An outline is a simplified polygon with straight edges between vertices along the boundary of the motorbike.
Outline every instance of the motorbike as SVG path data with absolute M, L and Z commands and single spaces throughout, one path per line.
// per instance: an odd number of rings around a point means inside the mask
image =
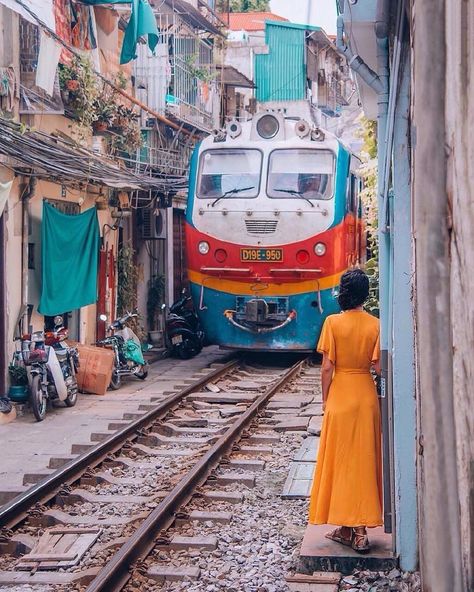
M 76 374 L 79 367 L 79 357 L 77 349 L 67 345 L 68 330 L 64 327 L 62 317 L 58 316 L 54 318 L 54 327 L 52 331 L 37 331 L 30 334 L 26 334 L 21 337 L 21 349 L 14 354 L 14 364 L 23 364 L 27 369 L 30 394 L 30 400 L 33 412 L 37 421 L 42 421 L 46 414 L 48 401 L 62 401 L 68 407 L 72 407 L 77 403 L 78 388 Z
M 111 381 L 109 386 L 112 390 L 116 390 L 120 388 L 123 376 L 134 376 L 142 380 L 146 379 L 148 375 L 148 365 L 143 358 L 140 341 L 137 336 L 130 328 L 126 326 L 127 321 L 138 316 L 136 313 L 126 313 L 124 316 L 113 321 L 108 328 L 108 335 L 103 339 L 98 341 L 96 345 L 100 347 L 105 347 L 113 350 L 115 355 L 114 363 Z M 107 322 L 107 315 L 100 315 L 100 320 Z
M 165 317 L 164 321 L 165 333 L 165 343 L 171 354 L 182 359 L 189 359 L 195 356 L 202 350 L 204 343 L 205 335 L 201 327 L 199 319 L 193 307 L 190 307 L 191 297 L 183 290 L 180 298 L 170 307 L 168 315 L 165 315 L 166 305 L 162 305 L 162 312 Z

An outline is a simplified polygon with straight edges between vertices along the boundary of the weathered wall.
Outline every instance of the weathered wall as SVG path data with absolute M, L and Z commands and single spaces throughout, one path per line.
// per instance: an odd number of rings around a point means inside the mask
M 447 221 L 448 227 L 452 224 L 450 232 L 451 276 L 451 309 L 453 352 L 453 394 L 456 429 L 461 535 L 466 590 L 474 590 L 474 364 L 474 305 L 472 296 L 474 288 L 474 92 L 474 3 L 463 0 L 446 0 L 446 46 L 450 48 L 447 54 L 446 75 L 446 151 L 448 158 L 448 168 L 447 191 L 450 216 Z
M 474 286 L 474 214 L 472 198 L 474 145 L 473 130 L 474 100 L 472 96 L 474 68 L 474 5 L 463 0 L 412 0 L 414 46 L 413 96 L 414 152 L 414 172 L 413 195 L 415 222 L 417 347 L 420 411 L 419 457 L 421 490 L 419 498 L 421 530 L 420 548 L 423 588 L 426 592 L 462 592 L 473 590 L 474 540 L 474 394 L 472 383 L 474 372 L 473 345 L 474 308 L 471 293 Z

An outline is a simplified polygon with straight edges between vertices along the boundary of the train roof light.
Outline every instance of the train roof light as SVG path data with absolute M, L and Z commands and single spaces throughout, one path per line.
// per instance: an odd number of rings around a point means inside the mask
M 300 119 L 295 125 L 295 132 L 298 137 L 303 138 L 304 138 L 309 135 L 311 129 L 307 121 L 303 119 Z
M 323 131 L 319 128 L 314 128 L 311 132 L 311 140 L 323 142 L 325 138 L 325 135 Z
M 265 139 L 270 139 L 275 137 L 279 133 L 280 125 L 278 119 L 274 116 L 270 114 L 265 114 L 257 121 L 256 128 L 259 136 Z
M 231 138 L 235 138 L 239 136 L 242 132 L 242 127 L 240 123 L 236 120 L 234 119 L 229 122 L 228 122 L 226 126 L 226 130 L 228 134 Z
M 214 142 L 224 142 L 226 139 L 227 134 L 225 130 L 219 129 L 213 129 L 211 133 L 212 134 L 214 138 Z

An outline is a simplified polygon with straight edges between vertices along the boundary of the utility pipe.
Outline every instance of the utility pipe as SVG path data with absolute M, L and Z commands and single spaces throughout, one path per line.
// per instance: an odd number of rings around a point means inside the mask
M 25 187 L 24 192 L 21 198 L 22 204 L 22 270 L 21 299 L 21 309 L 19 321 L 22 323 L 22 332 L 25 333 L 28 329 L 26 325 L 28 318 L 28 287 L 29 283 L 28 278 L 29 271 L 28 262 L 29 234 L 29 203 L 35 192 L 37 181 L 36 177 L 29 177 Z

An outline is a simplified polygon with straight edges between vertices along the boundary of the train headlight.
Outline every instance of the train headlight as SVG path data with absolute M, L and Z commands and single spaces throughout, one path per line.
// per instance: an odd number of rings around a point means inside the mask
M 274 137 L 278 134 L 280 126 L 278 119 L 272 115 L 268 114 L 261 117 L 257 123 L 256 126 L 257 131 L 260 136 L 265 139 L 270 139 Z
M 205 241 L 201 241 L 198 245 L 198 249 L 200 254 L 205 255 L 208 253 L 210 248 L 209 243 L 208 243 Z
M 324 243 L 320 242 L 314 246 L 314 251 L 317 256 L 323 256 L 326 252 L 326 246 Z

